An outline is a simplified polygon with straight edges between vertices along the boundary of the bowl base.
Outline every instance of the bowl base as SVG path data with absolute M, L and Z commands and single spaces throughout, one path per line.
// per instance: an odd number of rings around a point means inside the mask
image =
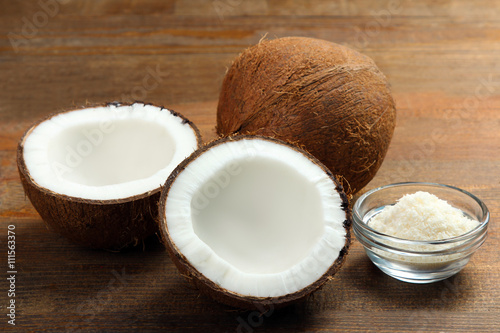
M 431 271 L 409 269 L 405 266 L 398 265 L 375 254 L 367 251 L 367 254 L 375 265 L 384 273 L 398 280 L 409 283 L 420 284 L 424 284 L 436 282 L 446 279 L 456 274 L 466 265 L 470 258 L 465 258 L 452 264 L 441 267 L 439 270 L 429 270 Z
M 454 275 L 459 272 L 456 272 L 448 275 L 436 277 L 428 276 L 423 276 L 420 274 L 416 274 L 412 276 L 406 272 L 403 272 L 405 274 L 401 274 L 402 272 L 396 271 L 389 269 L 384 268 L 377 266 L 381 271 L 393 278 L 404 282 L 416 284 L 425 284 L 432 283 L 444 280 Z

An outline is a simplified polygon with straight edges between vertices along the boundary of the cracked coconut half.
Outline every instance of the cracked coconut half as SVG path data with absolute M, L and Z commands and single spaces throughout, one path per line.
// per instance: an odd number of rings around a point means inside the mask
M 296 147 L 278 140 L 259 136 L 236 136 L 217 140 L 198 150 L 180 164 L 172 173 L 167 181 L 160 200 L 160 228 L 164 242 L 174 262 L 182 274 L 190 280 L 203 292 L 221 302 L 237 307 L 251 309 L 264 304 L 282 306 L 302 299 L 321 286 L 335 274 L 345 259 L 349 247 L 351 218 L 347 198 L 340 184 L 327 168 L 311 155 Z
M 202 144 L 199 132 L 191 122 L 179 114 L 164 108 L 141 103 L 123 104 L 112 103 L 107 105 L 86 108 L 59 113 L 49 117 L 31 127 L 21 139 L 18 149 L 18 167 L 23 186 L 28 197 L 42 218 L 50 228 L 77 243 L 95 248 L 118 250 L 129 245 L 134 245 L 156 232 L 157 203 L 160 196 L 160 188 L 175 167 Z

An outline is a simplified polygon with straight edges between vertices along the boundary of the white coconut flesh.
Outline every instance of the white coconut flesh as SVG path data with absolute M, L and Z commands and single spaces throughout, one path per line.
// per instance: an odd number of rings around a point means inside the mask
M 171 185 L 165 204 L 165 215 L 169 237 L 177 249 L 201 274 L 221 287 L 234 293 L 259 297 L 283 296 L 303 289 L 324 275 L 337 258 L 345 243 L 346 231 L 343 224 L 346 219 L 346 213 L 342 207 L 342 199 L 333 181 L 324 170 L 305 155 L 285 145 L 262 139 L 243 139 L 213 146 L 188 164 Z
M 25 138 L 23 152 L 24 161 L 32 179 L 38 185 L 56 193 L 73 197 L 97 200 L 120 199 L 142 194 L 158 188 L 164 183 L 173 169 L 196 149 L 198 144 L 196 133 L 183 119 L 162 108 L 150 105 L 137 103 L 130 105 L 113 105 L 77 110 L 56 115 L 34 127 Z

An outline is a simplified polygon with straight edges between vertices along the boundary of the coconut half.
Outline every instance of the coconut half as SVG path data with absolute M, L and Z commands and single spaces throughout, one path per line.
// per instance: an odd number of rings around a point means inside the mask
M 142 103 L 126 104 L 113 103 L 105 105 L 68 111 L 50 116 L 31 127 L 22 138 L 18 147 L 18 168 L 24 189 L 32 204 L 49 227 L 77 243 L 95 248 L 120 249 L 131 244 L 136 244 L 156 231 L 157 204 L 161 186 L 175 167 L 201 145 L 201 137 L 197 128 L 182 115 L 164 108 Z
M 164 187 L 160 201 L 160 228 L 164 242 L 174 262 L 184 276 L 188 277 L 201 291 L 224 303 L 241 308 L 254 308 L 261 304 L 285 305 L 303 298 L 321 286 L 339 269 L 345 258 L 349 247 L 351 218 L 347 198 L 340 184 L 327 168 L 311 155 L 300 149 L 278 140 L 257 136 L 235 136 L 217 140 L 196 151 L 173 171 Z

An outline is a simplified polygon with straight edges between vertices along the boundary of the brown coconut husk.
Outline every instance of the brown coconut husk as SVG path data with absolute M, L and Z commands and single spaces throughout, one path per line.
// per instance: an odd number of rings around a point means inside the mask
M 319 39 L 296 37 L 289 37 L 262 42 L 246 50 L 238 56 L 226 74 L 222 86 L 217 109 L 217 133 L 223 136 L 239 133 L 252 133 L 296 142 L 325 164 L 333 173 L 343 176 L 351 188 L 353 194 L 363 188 L 374 176 L 381 165 L 389 146 L 395 128 L 396 110 L 387 80 L 372 59 L 347 47 Z

